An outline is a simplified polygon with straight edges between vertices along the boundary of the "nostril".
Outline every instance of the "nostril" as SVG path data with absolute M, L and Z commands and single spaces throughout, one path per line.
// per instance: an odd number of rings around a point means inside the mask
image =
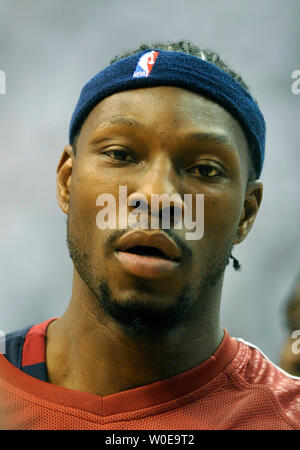
M 146 210 L 148 209 L 148 203 L 142 197 L 141 199 L 141 195 L 137 193 L 132 193 L 128 198 L 128 206 L 133 208 L 140 207 L 141 207 Z

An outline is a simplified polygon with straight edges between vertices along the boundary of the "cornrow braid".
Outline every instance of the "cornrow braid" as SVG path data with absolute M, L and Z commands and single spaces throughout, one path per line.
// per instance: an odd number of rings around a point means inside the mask
M 233 261 L 233 265 L 234 269 L 238 271 L 239 270 L 241 270 L 241 266 L 238 260 L 231 254 L 230 253 L 230 257 Z
M 189 41 L 185 40 L 175 43 L 157 41 L 151 44 L 146 44 L 148 43 L 141 44 L 139 48 L 132 51 L 126 51 L 123 53 L 114 57 L 110 62 L 110 65 L 124 58 L 132 55 L 141 51 L 145 51 L 154 48 L 168 51 L 181 52 L 189 55 L 198 57 L 211 63 L 219 67 L 223 70 L 229 74 L 247 90 L 249 91 L 249 88 L 244 81 L 241 76 L 234 71 L 222 60 L 218 54 L 207 48 L 203 49 L 200 48 Z

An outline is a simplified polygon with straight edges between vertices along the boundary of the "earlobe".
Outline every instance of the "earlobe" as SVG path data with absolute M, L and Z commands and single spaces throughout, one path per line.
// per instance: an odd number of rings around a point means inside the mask
M 246 195 L 240 220 L 237 232 L 237 236 L 233 244 L 238 244 L 242 242 L 246 237 L 250 231 L 253 225 L 255 220 L 261 203 L 262 197 L 263 187 L 262 183 L 258 181 L 254 181 L 248 188 Z
M 73 149 L 71 145 L 67 145 L 64 149 L 61 157 L 57 167 L 57 197 L 58 203 L 60 207 L 65 214 L 68 214 L 69 206 L 70 195 L 71 183 L 71 177 L 74 157 L 73 153 Z
M 243 236 L 242 230 L 243 232 L 243 227 L 245 216 L 245 206 L 244 204 L 242 213 L 241 215 L 237 232 L 237 236 L 234 242 L 234 245 L 236 245 L 243 241 L 242 235 Z

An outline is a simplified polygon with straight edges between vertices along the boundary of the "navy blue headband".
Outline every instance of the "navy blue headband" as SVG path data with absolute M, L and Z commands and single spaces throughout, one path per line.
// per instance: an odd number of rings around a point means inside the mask
M 70 127 L 69 140 L 72 145 L 75 136 L 90 112 L 102 99 L 116 92 L 144 87 L 160 86 L 164 85 L 182 87 L 204 95 L 222 106 L 238 120 L 246 135 L 251 149 L 256 154 L 258 176 L 260 175 L 263 165 L 265 148 L 265 123 L 264 118 L 253 98 L 246 89 L 231 76 L 220 68 L 213 64 L 194 56 L 187 55 L 181 52 L 174 52 L 157 49 L 140 52 L 120 60 L 107 67 L 94 76 L 82 89 L 78 102 L 72 116 Z

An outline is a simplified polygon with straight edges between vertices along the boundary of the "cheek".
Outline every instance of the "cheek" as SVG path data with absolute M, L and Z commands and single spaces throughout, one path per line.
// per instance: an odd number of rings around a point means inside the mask
M 222 244 L 223 242 L 225 244 L 232 239 L 236 232 L 240 219 L 242 208 L 242 200 L 241 195 L 238 195 L 238 191 L 230 190 L 219 196 L 213 196 L 209 194 L 205 195 L 204 205 L 204 238 L 209 242 Z
M 101 208 L 101 207 L 97 205 L 97 199 L 100 195 L 107 194 L 111 195 L 116 199 L 118 195 L 118 185 L 112 182 L 111 178 L 106 177 L 94 168 L 86 166 L 86 169 L 76 170 L 72 176 L 71 191 L 71 202 L 74 221 L 78 224 L 78 226 L 87 232 L 93 232 L 100 231 L 97 227 L 96 221 L 97 215 Z

